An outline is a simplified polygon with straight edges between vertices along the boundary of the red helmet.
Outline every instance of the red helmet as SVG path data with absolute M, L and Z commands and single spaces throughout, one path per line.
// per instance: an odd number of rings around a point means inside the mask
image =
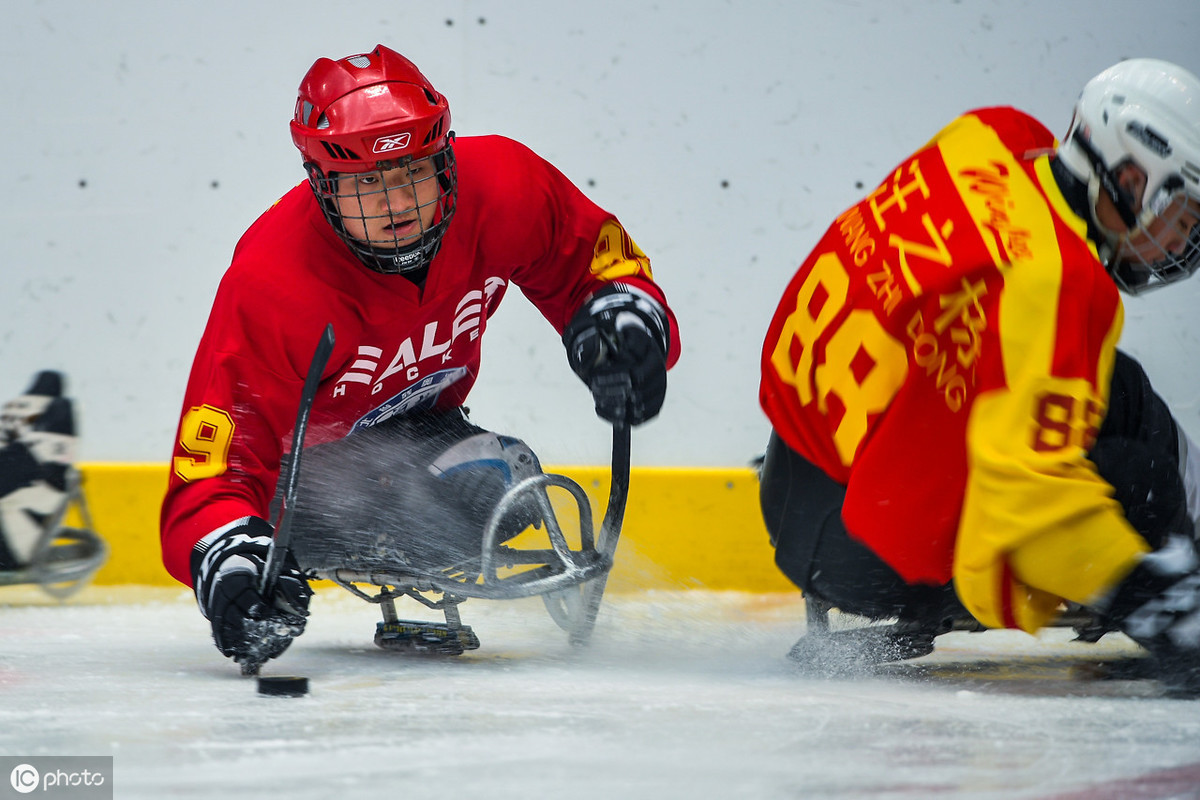
M 370 52 L 335 60 L 321 58 L 314 63 L 301 82 L 290 133 L 306 163 L 316 164 L 324 174 L 375 170 L 379 162 L 408 157 L 415 159 L 431 155 L 447 147 L 450 140 L 450 115 L 448 102 L 408 59 L 380 44 Z
M 334 60 L 323 58 L 315 62 L 301 82 L 291 130 L 293 140 L 302 155 L 312 188 L 324 215 L 342 240 L 369 269 L 384 273 L 416 275 L 428 269 L 455 212 L 457 181 L 448 103 L 408 59 L 379 44 L 372 52 Z M 420 213 L 418 234 L 396 232 L 391 226 L 397 215 L 407 216 L 406 203 L 392 204 L 395 179 L 385 177 L 399 172 L 408 176 L 408 184 L 395 197 L 411 197 Z M 347 174 L 358 176 L 351 189 L 339 188 Z M 371 189 L 361 189 L 359 182 L 374 183 Z M 423 159 L 433 168 L 418 169 Z M 433 195 L 419 184 L 437 189 Z M 415 179 L 414 170 L 427 177 Z

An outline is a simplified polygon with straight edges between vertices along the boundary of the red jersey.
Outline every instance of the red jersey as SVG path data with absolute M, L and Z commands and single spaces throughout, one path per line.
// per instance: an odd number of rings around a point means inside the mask
M 669 366 L 679 357 L 677 323 L 652 275 L 648 260 L 613 216 L 592 203 L 558 170 L 520 144 L 498 136 L 458 138 L 454 144 L 458 176 L 456 211 L 421 288 L 403 277 L 372 272 L 358 261 L 326 221 L 307 182 L 294 188 L 254 223 L 237 245 L 231 265 L 221 283 L 188 380 L 161 523 L 164 564 L 172 575 L 189 586 L 191 549 L 205 534 L 249 514 L 266 518 L 284 453 L 288 450 L 303 381 L 317 341 L 328 322 L 334 326 L 337 341 L 312 408 L 306 444 L 329 442 L 402 413 L 461 406 L 475 381 L 480 362 L 480 337 L 510 284 L 517 286 L 560 333 L 588 296 L 608 281 L 617 280 L 646 291 L 663 305 L 671 324 Z
M 1036 628 L 1046 621 L 1062 598 L 1083 602 L 1107 585 L 1143 547 L 1086 455 L 1102 422 L 1123 311 L 1117 291 L 1086 236 L 1085 222 L 1069 209 L 1049 169 L 1055 138 L 1034 119 L 1012 108 L 988 108 L 964 114 L 903 163 L 868 197 L 839 216 L 791 281 L 771 323 L 762 354 L 761 405 L 781 439 L 847 488 L 842 514 L 847 529 L 911 582 L 947 583 L 952 577 L 965 604 L 984 624 Z

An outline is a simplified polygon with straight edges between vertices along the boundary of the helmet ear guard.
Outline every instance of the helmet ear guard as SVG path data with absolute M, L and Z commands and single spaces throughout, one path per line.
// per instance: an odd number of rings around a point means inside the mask
M 1077 127 L 1070 135 L 1070 139 L 1084 154 L 1090 163 L 1099 186 L 1107 195 L 1127 228 L 1133 228 L 1137 223 L 1137 215 L 1134 208 L 1137 201 L 1119 182 L 1114 171 L 1107 166 L 1100 155 Z

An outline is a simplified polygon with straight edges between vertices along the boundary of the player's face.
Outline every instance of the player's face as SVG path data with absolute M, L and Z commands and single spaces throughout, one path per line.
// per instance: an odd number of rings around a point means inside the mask
M 1126 289 L 1135 293 L 1157 285 L 1163 285 L 1185 279 L 1200 267 L 1200 200 L 1189 197 L 1181 191 L 1168 196 L 1154 199 L 1140 215 L 1135 227 L 1120 237 L 1113 264 L 1115 273 Z
M 1152 209 L 1153 215 L 1147 214 L 1136 228 L 1122 239 L 1117 256 L 1124 260 L 1151 263 L 1162 259 L 1164 255 L 1177 256 L 1183 255 L 1189 244 L 1189 238 L 1200 221 L 1200 201 L 1179 192 L 1158 208 Z
M 372 246 L 390 248 L 414 244 L 435 222 L 440 194 L 436 168 L 431 156 L 394 168 L 339 176 L 335 203 L 349 236 Z

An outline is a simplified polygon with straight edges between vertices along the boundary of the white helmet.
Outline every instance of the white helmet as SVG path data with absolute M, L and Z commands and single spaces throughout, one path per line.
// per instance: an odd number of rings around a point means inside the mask
M 1072 123 L 1057 154 L 1065 166 L 1088 184 L 1092 220 L 1106 236 L 1099 248 L 1102 259 L 1121 290 L 1134 294 L 1187 278 L 1200 267 L 1200 115 L 1200 78 L 1173 63 L 1152 59 L 1130 59 L 1105 70 L 1086 84 L 1075 106 Z M 1096 218 L 1096 201 L 1101 190 L 1111 198 L 1128 231 L 1111 231 Z M 1129 163 L 1144 173 L 1146 184 L 1139 198 L 1121 188 L 1115 173 Z

